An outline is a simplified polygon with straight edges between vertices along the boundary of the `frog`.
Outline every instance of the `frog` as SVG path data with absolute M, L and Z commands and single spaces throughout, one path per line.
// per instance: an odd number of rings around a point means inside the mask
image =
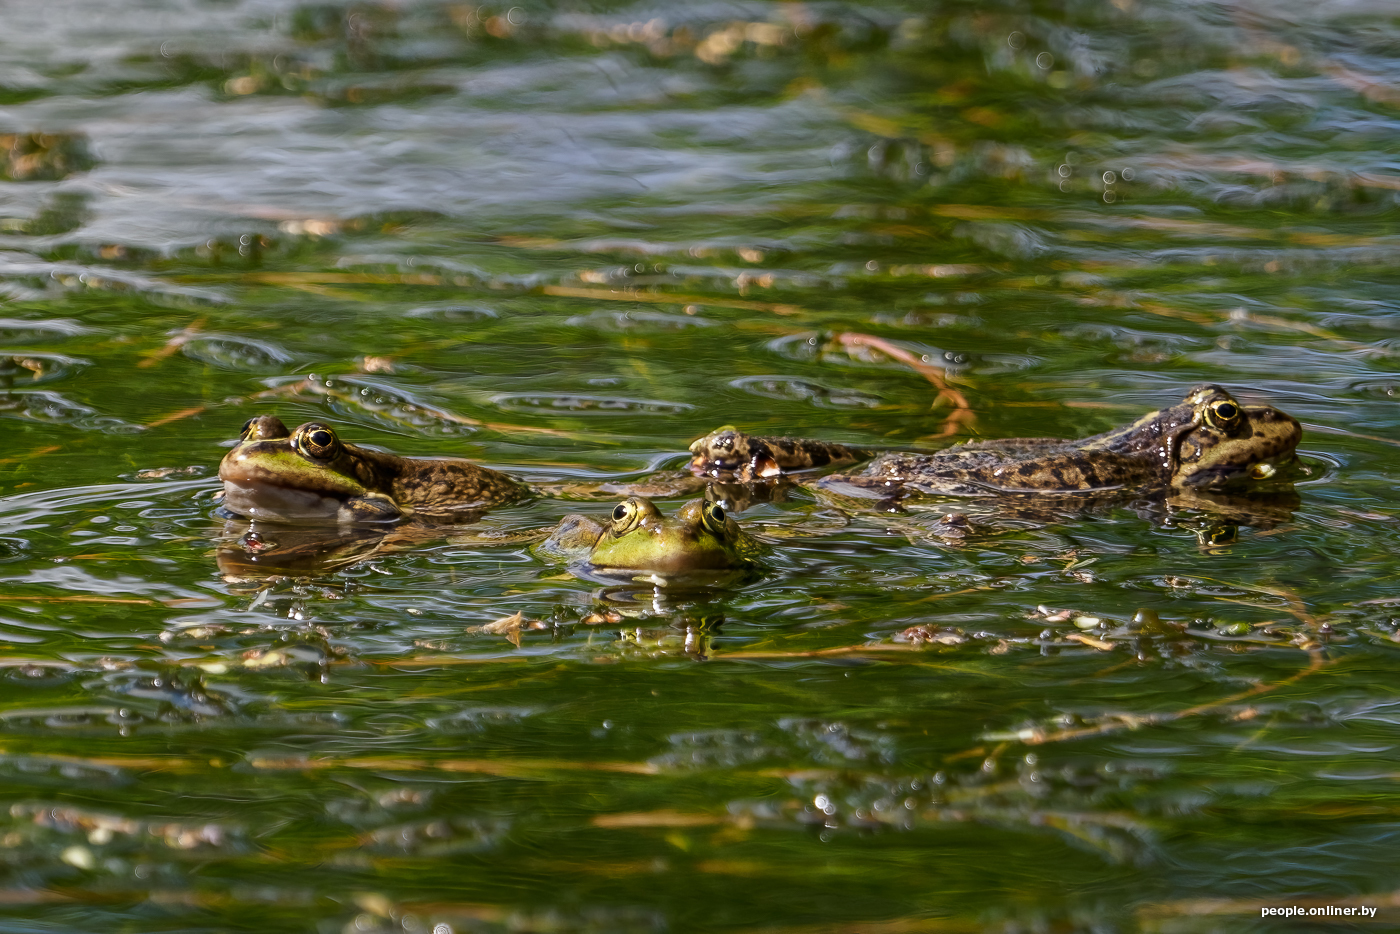
M 727 426 L 691 444 L 691 470 L 701 476 L 745 482 L 771 480 L 835 465 L 871 460 L 859 472 L 830 474 L 805 484 L 836 493 L 890 499 L 921 496 L 1010 497 L 1098 494 L 1132 490 L 1187 491 L 1239 491 L 1286 478 L 1303 431 L 1296 419 L 1269 405 L 1243 405 L 1219 385 L 1205 384 L 1192 388 L 1180 403 L 1148 413 L 1129 425 L 1083 439 L 1026 438 L 968 441 L 934 452 L 884 451 L 803 439 L 750 436 Z
M 709 576 L 738 572 L 741 576 L 757 568 L 765 546 L 742 529 L 720 504 L 699 498 L 684 504 L 670 520 L 646 497 L 632 496 L 615 506 L 606 525 L 584 515 L 567 515 L 537 550 L 545 555 L 571 561 L 573 569 L 583 572 L 580 576 L 665 582 L 696 576 Z
M 219 476 L 224 485 L 222 509 L 227 514 L 253 520 L 308 525 L 377 526 L 399 523 L 407 519 L 444 524 L 476 520 L 486 508 L 521 501 L 534 495 L 526 485 L 501 472 L 486 468 L 463 458 L 408 458 L 360 447 L 341 440 L 334 429 L 319 421 L 306 422 L 292 431 L 276 416 L 260 415 L 245 421 L 239 440 L 220 463 Z

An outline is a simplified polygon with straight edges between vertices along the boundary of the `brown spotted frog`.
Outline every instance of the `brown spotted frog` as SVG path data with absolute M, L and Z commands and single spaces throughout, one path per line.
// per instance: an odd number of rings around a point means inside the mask
M 827 475 L 815 483 L 820 488 L 886 498 L 914 495 L 981 496 L 1091 493 L 1151 489 L 1174 491 L 1242 490 L 1278 478 L 1295 460 L 1302 429 L 1296 419 L 1269 405 L 1243 405 L 1220 386 L 1208 384 L 1193 388 L 1180 403 L 1142 416 L 1131 425 L 1079 440 L 1032 438 L 966 442 L 935 453 L 876 452 L 861 448 L 804 439 L 754 437 L 725 427 L 693 443 L 691 470 L 702 476 L 748 482 L 874 458 L 858 472 Z

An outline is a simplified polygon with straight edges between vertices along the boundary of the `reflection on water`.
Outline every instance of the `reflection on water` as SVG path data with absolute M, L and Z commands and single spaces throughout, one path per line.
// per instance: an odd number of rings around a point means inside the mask
M 1397 661 L 1395 410 L 1398 27 L 1386 5 L 1327 2 L 1228 7 L 1138 0 L 1079 6 L 612 5 L 308 4 L 287 0 L 121 3 L 10 4 L 0 47 L 0 825 L 5 925 L 38 929 L 413 931 L 1262 930 L 1265 905 L 1391 905 L 1392 665 Z M 955 440 L 1087 436 L 1129 423 L 1208 381 L 1302 421 L 1304 475 L 1267 497 L 1189 493 L 1013 510 L 958 501 L 843 510 L 800 484 L 727 484 L 708 493 L 771 547 L 762 578 L 702 592 L 583 580 L 531 550 L 529 536 L 636 490 L 679 506 L 686 444 L 721 425 L 871 448 L 941 449 Z M 237 426 L 257 414 L 343 426 L 346 436 L 398 454 L 471 457 L 545 491 L 460 529 L 321 534 L 218 524 L 214 472 Z
M 219 571 L 228 580 L 258 579 L 269 576 L 322 576 L 371 558 L 431 542 L 442 537 L 442 533 L 428 528 L 410 528 L 389 532 L 371 527 L 312 527 L 306 528 L 231 521 L 227 523 L 216 555 Z

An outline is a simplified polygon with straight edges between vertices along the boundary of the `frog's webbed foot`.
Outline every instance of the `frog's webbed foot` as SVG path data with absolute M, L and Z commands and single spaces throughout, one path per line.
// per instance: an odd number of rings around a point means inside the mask
M 590 501 L 609 501 L 635 496 L 658 499 L 675 498 L 696 494 L 704 489 L 709 481 L 685 471 L 661 471 L 635 480 L 627 481 L 607 481 L 600 483 L 556 483 L 534 484 L 533 488 L 541 494 L 552 497 Z
M 960 545 L 980 529 L 971 522 L 966 514 L 959 512 L 948 512 L 933 522 L 920 524 L 921 536 L 922 540 L 940 542 L 950 545 Z M 918 540 L 911 536 L 911 542 Z
M 689 445 L 692 456 L 689 468 L 698 475 L 723 480 L 746 482 L 774 478 L 793 473 L 858 462 L 870 458 L 874 453 L 865 449 L 811 439 L 753 436 L 726 425 Z

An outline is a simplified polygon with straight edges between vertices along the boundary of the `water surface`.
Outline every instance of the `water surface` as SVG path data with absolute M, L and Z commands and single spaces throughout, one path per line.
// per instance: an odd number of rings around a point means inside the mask
M 0 782 L 1 928 L 18 931 L 1271 931 L 1263 906 L 1388 904 L 1395 881 L 1397 475 L 1399 24 L 1384 3 L 838 4 L 561 5 L 224 2 L 10 4 L 0 45 L 0 372 Z M 242 579 L 216 563 L 215 466 L 249 415 L 332 421 L 347 439 L 407 454 L 469 456 L 537 483 L 592 482 L 680 466 L 686 443 L 721 424 L 870 444 L 939 446 L 957 438 L 1094 434 L 1176 401 L 1202 381 L 1281 407 L 1306 425 L 1297 506 L 1239 524 L 1206 509 L 1136 503 L 947 543 L 932 530 L 940 511 L 842 513 L 802 491 L 739 516 L 784 538 L 761 581 L 713 594 L 618 593 L 544 562 L 522 545 L 485 541 L 608 505 L 543 498 L 491 513 L 474 539 L 430 542 L 309 578 Z M 541 625 L 511 638 L 479 628 L 517 612 Z

